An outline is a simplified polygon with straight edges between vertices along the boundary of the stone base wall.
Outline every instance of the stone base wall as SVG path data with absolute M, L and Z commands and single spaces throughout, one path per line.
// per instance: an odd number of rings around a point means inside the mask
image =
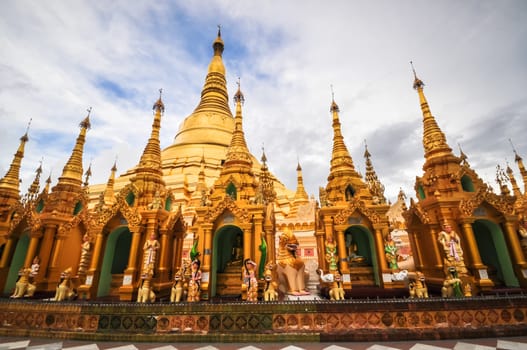
M 147 304 L 127 303 L 51 302 L 33 300 L 0 300 L 0 335 L 44 337 L 59 339 L 162 342 L 178 341 L 201 342 L 216 341 L 237 342 L 322 341 L 368 341 L 446 339 L 527 335 L 527 296 L 514 296 L 504 297 L 494 296 L 456 299 L 433 298 L 429 299 L 349 300 L 334 302 L 324 300 L 304 302 L 236 303 L 215 304 L 211 303 L 180 304 L 160 303 Z

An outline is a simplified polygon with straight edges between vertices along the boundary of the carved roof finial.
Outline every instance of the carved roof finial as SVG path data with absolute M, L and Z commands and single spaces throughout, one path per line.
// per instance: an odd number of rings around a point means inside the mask
M 240 102 L 239 103 L 243 105 L 244 101 L 245 101 L 243 93 L 241 91 L 241 79 L 239 76 L 238 79 L 236 83 L 238 87 L 238 89 L 234 96 L 234 102 L 236 103 Z
M 340 112 L 339 108 L 335 101 L 334 97 L 334 93 L 333 86 L 332 84 L 330 85 L 332 97 L 332 102 L 330 108 L 330 112 Z
M 469 166 L 468 159 L 467 155 L 464 153 L 462 149 L 460 144 L 458 142 L 458 145 L 460 153 L 460 158 L 461 160 L 463 165 Z
M 85 175 L 84 187 L 87 187 L 89 184 L 89 178 L 91 177 L 92 173 L 91 168 L 92 162 L 91 160 L 89 166 L 84 175 Z
M 159 90 L 159 97 L 158 99 L 153 106 L 153 108 L 154 112 L 160 111 L 158 112 L 163 113 L 164 113 L 165 109 L 164 105 L 162 101 L 162 94 L 163 90 L 161 87 Z
M 267 158 L 265 152 L 264 144 L 262 142 L 262 153 L 261 160 L 264 166 L 266 164 Z
M 413 88 L 417 90 L 418 89 L 423 87 L 424 85 L 424 84 L 417 76 L 413 63 L 413 61 L 410 61 L 410 62 L 414 76 L 414 79 Z

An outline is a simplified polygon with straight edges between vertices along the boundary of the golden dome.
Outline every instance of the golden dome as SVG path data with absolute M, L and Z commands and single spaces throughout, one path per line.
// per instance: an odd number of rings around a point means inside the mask
M 199 103 L 195 110 L 182 123 L 174 139 L 174 143 L 163 150 L 162 155 L 163 168 L 167 171 L 173 170 L 182 166 L 196 165 L 196 170 L 199 171 L 199 163 L 203 155 L 209 164 L 218 170 L 225 156 L 226 150 L 230 143 L 234 126 L 234 118 L 229 107 L 224 65 L 222 59 L 224 46 L 219 30 L 218 35 L 213 44 L 213 56 L 210 63 Z

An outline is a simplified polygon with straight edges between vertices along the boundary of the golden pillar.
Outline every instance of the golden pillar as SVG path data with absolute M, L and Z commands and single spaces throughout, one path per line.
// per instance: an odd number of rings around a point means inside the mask
M 275 233 L 272 226 L 266 226 L 265 229 L 265 236 L 267 244 L 268 254 L 268 259 L 267 257 L 268 262 L 273 263 L 271 264 L 276 264 L 276 260 L 275 239 Z
M 119 297 L 121 301 L 131 301 L 132 297 L 138 277 L 136 273 L 137 269 L 137 257 L 139 250 L 139 245 L 141 234 L 140 226 L 129 227 L 129 229 L 132 234 L 132 240 L 130 250 L 128 265 L 124 273 L 122 286 L 119 289 Z
M 135 273 L 137 270 L 137 258 L 139 251 L 139 246 L 141 234 L 140 226 L 135 226 L 133 227 L 129 227 L 129 229 L 132 234 L 132 239 L 129 258 L 128 265 L 125 271 L 125 275 L 131 275 L 134 282 L 135 280 Z
M 341 273 L 349 273 L 349 270 L 347 258 L 347 252 L 345 242 L 344 231 L 348 227 L 344 225 L 340 225 L 335 227 L 337 232 L 337 245 L 338 249 L 339 265 Z
M 66 236 L 63 232 L 61 233 L 57 232 L 55 236 L 54 247 L 53 245 L 51 260 L 48 267 L 48 275 L 51 281 L 59 281 L 59 276 L 62 271 L 58 271 L 58 266 L 57 266 L 60 254 L 62 252 L 64 240 Z
M 101 227 L 101 229 L 97 230 L 97 235 L 96 233 L 93 251 L 92 258 L 88 272 L 90 273 L 97 271 L 102 249 L 103 242 L 104 236 L 103 232 Z
M 40 271 L 44 273 L 40 277 L 43 279 L 49 277 L 48 271 L 49 261 L 51 255 L 52 247 L 53 249 L 54 236 L 57 229 L 57 226 L 53 224 L 46 224 L 44 230 L 44 236 L 43 236 L 40 248 Z
M 202 279 L 201 288 L 204 293 L 201 297 L 204 299 L 210 296 L 209 286 L 211 275 L 211 266 L 212 244 L 212 224 L 204 224 L 202 226 L 204 231 L 203 254 L 203 259 L 201 267 L 202 275 Z
M 384 250 L 384 238 L 382 233 L 380 229 L 379 228 L 375 228 L 375 244 L 377 252 L 377 256 L 379 257 L 380 262 L 381 272 L 385 272 L 390 270 L 387 263 Z
M 28 249 L 26 255 L 24 263 L 24 267 L 30 267 L 35 256 L 36 256 L 36 252 L 41 236 L 40 232 L 36 232 L 38 233 L 32 233 L 31 236 Z
M 523 252 L 521 248 L 521 244 L 518 238 L 516 231 L 515 231 L 513 223 L 507 220 L 505 223 L 506 232 L 506 236 L 509 243 L 509 248 L 512 252 L 513 262 L 521 268 L 526 268 L 527 262 L 526 264 L 525 258 Z
M 202 253 L 203 251 L 202 271 L 210 272 L 211 268 L 212 243 L 212 224 L 205 224 L 203 225 L 202 225 L 204 233 L 203 248 Z
M 183 243 L 185 238 L 187 234 L 186 232 L 177 232 L 174 234 L 175 238 L 173 241 L 173 250 L 174 248 L 173 263 L 176 265 L 171 268 L 177 268 L 182 267 L 182 261 L 181 261 L 183 249 Z
M 160 236 L 160 251 L 159 256 L 158 273 L 157 278 L 158 276 L 158 281 L 166 281 L 168 278 L 168 262 L 167 260 L 169 255 L 169 251 L 170 247 L 167 233 L 168 233 L 166 229 L 159 230 Z
M 253 255 L 254 251 L 254 243 L 252 238 L 253 238 L 251 230 L 251 225 L 243 224 L 245 225 L 241 225 L 241 228 L 243 232 L 243 250 L 244 260 L 250 258 L 251 260 L 254 259 Z
M 4 250 L 2 254 L 2 258 L 0 262 L 0 268 L 4 268 L 8 266 L 9 264 L 8 259 L 9 261 L 12 255 L 12 251 L 14 246 L 14 238 L 11 236 L 9 236 L 5 245 Z
M 424 267 L 422 259 L 421 246 L 421 244 L 418 233 L 411 233 L 411 238 L 413 242 L 412 250 L 414 258 L 414 263 L 417 271 L 422 271 L 423 267 Z
M 324 231 L 316 231 L 315 234 L 317 253 L 317 254 L 319 262 L 319 268 L 323 269 L 324 271 L 327 270 L 326 262 L 324 257 L 325 255 L 324 246 L 324 242 L 325 236 Z
M 438 239 L 437 232 L 434 228 L 430 228 L 430 232 L 431 240 L 433 248 L 434 256 L 436 262 L 435 267 L 441 270 L 443 269 L 443 261 L 438 245 Z
M 462 224 L 463 231 L 470 254 L 472 261 L 471 267 L 475 269 L 479 269 L 486 268 L 482 262 L 481 258 L 471 223 L 470 221 L 463 221 Z

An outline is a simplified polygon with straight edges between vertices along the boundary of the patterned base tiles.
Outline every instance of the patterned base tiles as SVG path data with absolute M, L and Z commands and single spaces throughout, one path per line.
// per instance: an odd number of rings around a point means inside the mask
M 499 350 L 527 350 L 527 337 L 521 337 L 517 341 L 506 339 L 480 339 L 457 341 L 452 341 L 453 346 L 449 347 L 444 347 L 444 341 L 430 341 L 426 344 L 418 342 L 374 343 L 344 343 L 339 345 L 335 344 L 328 345 L 321 343 L 301 343 L 297 345 L 275 344 L 271 347 L 267 344 L 261 343 L 253 345 L 241 344 L 210 344 L 205 346 L 198 344 L 175 344 L 182 349 L 189 350 L 260 350 L 270 348 L 278 350 Z M 160 345 L 139 343 L 129 344 L 122 344 L 115 346 L 108 342 L 96 343 L 88 343 L 80 345 L 68 346 L 63 346 L 63 342 L 47 342 L 43 339 L 33 340 L 20 340 L 1 342 L 8 339 L 0 338 L 0 350 L 17 349 L 40 350 L 97 350 L 101 349 L 108 350 L 177 350 L 178 348 L 170 344 Z M 75 343 L 76 341 L 68 341 L 65 343 Z
M 0 344 L 0 349 L 23 349 L 27 348 L 30 342 L 29 340 L 25 340 L 21 341 L 17 341 L 13 342 L 5 343 Z
M 494 350 L 495 348 L 496 347 L 492 347 L 483 345 L 473 344 L 462 342 L 458 342 L 454 348 L 454 350 Z
M 497 340 L 497 347 L 498 349 L 509 350 L 526 350 L 527 348 L 527 342 L 525 343 L 503 340 Z
M 416 344 L 409 349 L 411 350 L 450 350 L 449 348 L 441 347 L 434 345 L 420 344 Z

